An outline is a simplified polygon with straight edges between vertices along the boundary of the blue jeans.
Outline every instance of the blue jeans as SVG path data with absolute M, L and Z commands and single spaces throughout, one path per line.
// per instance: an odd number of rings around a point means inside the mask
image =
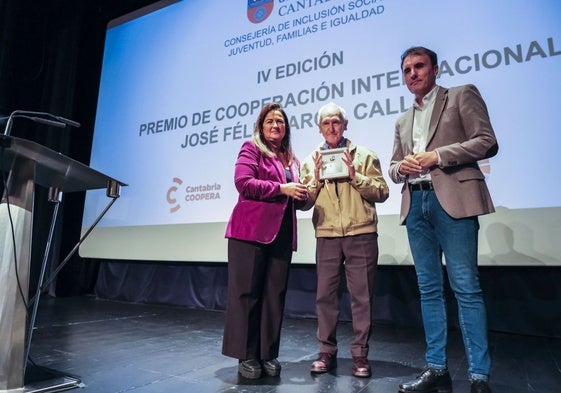
M 482 292 L 480 287 L 477 264 L 478 234 L 479 225 L 477 217 L 454 219 L 443 210 L 434 191 L 420 191 L 412 191 L 410 211 L 406 220 L 407 233 L 416 271 L 421 299 L 421 306 L 427 347 L 426 360 L 429 367 L 437 369 L 447 368 L 446 346 L 447 342 L 447 328 L 446 307 L 443 283 L 442 254 L 444 254 L 449 282 L 458 304 L 459 321 L 469 367 L 468 371 L 470 379 L 479 379 L 488 380 L 491 363 L 488 349 L 486 311 Z

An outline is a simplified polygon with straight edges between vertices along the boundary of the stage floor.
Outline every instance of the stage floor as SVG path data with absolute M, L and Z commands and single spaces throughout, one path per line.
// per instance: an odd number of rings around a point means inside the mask
M 25 385 L 37 383 L 38 371 L 45 367 L 52 372 L 61 372 L 60 378 L 75 377 L 78 381 L 70 392 L 99 393 L 129 392 L 134 393 L 209 393 L 224 392 L 319 393 L 344 392 L 395 393 L 400 382 L 414 378 L 424 365 L 424 346 L 422 330 L 381 326 L 374 326 L 369 359 L 374 373 L 370 379 L 359 379 L 351 375 L 351 358 L 348 348 L 352 331 L 349 323 L 341 323 L 338 330 L 339 348 L 338 367 L 335 372 L 314 376 L 309 373 L 310 365 L 317 355 L 318 348 L 315 337 L 316 319 L 284 319 L 279 360 L 283 368 L 280 378 L 267 377 L 259 380 L 246 380 L 237 375 L 237 360 L 220 355 L 224 313 L 158 305 L 134 304 L 102 300 L 89 296 L 53 299 L 45 296 L 41 299 L 30 352 L 31 362 L 27 368 L 30 373 Z M 513 335 L 490 332 L 490 346 L 493 365 L 491 382 L 494 393 L 552 393 L 561 391 L 561 339 Z M 466 372 L 467 366 L 459 331 L 452 330 L 449 336 L 449 364 L 454 386 L 454 393 L 470 392 Z

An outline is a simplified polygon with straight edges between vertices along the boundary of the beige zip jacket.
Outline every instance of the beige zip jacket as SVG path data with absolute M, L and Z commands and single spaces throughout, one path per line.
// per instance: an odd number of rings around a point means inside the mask
M 365 147 L 357 145 L 347 139 L 347 147 L 351 153 L 356 174 L 353 180 L 345 179 L 318 181 L 314 176 L 314 156 L 321 146 L 306 158 L 301 167 L 301 183 L 308 185 L 309 198 L 302 210 L 308 210 L 314 206 L 312 222 L 314 226 L 316 237 L 342 237 L 377 232 L 377 224 L 378 220 L 375 205 L 385 201 L 389 195 L 389 188 L 383 177 L 378 157 L 373 151 Z

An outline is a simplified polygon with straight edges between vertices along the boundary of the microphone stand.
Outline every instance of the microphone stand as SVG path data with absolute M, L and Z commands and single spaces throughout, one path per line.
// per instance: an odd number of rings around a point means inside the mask
M 1 119 L 7 119 L 6 128 L 5 126 L 4 135 L 9 136 L 10 134 L 14 118 L 25 118 L 35 122 L 49 125 L 61 128 L 65 128 L 67 125 L 74 127 L 80 127 L 80 123 L 63 117 L 55 115 L 45 112 L 29 111 L 23 110 L 14 110 L 8 117 L 0 118 Z
M 37 290 L 35 295 L 28 304 L 27 307 L 34 306 L 31 312 L 29 328 L 26 341 L 24 344 L 25 360 L 23 371 L 24 376 L 27 366 L 27 361 L 29 357 L 30 346 L 37 313 L 40 295 L 45 286 L 49 284 L 77 250 L 79 246 L 97 223 L 103 216 L 119 195 L 119 185 L 109 182 L 107 195 L 112 198 L 111 202 L 91 228 L 80 240 L 68 256 L 44 284 L 45 272 L 48 258 L 59 208 L 62 197 L 60 190 L 51 187 L 49 190 L 49 202 L 55 203 L 55 205 L 47 242 L 45 253 L 43 259 Z M 66 118 L 45 112 L 41 112 L 20 110 L 15 110 L 7 117 L 0 118 L 0 120 L 7 119 L 4 134 L 6 136 L 10 136 L 12 126 L 14 118 L 24 118 L 34 122 L 53 126 L 66 129 L 67 125 L 80 128 L 80 123 L 74 121 Z

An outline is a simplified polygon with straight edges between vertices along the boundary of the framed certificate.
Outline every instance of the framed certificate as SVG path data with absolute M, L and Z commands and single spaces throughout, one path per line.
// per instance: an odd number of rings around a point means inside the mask
M 349 176 L 348 168 L 342 159 L 344 156 L 344 152 L 348 148 L 339 148 L 335 149 L 321 150 L 320 152 L 323 164 L 320 170 L 320 180 L 332 179 L 345 178 Z

